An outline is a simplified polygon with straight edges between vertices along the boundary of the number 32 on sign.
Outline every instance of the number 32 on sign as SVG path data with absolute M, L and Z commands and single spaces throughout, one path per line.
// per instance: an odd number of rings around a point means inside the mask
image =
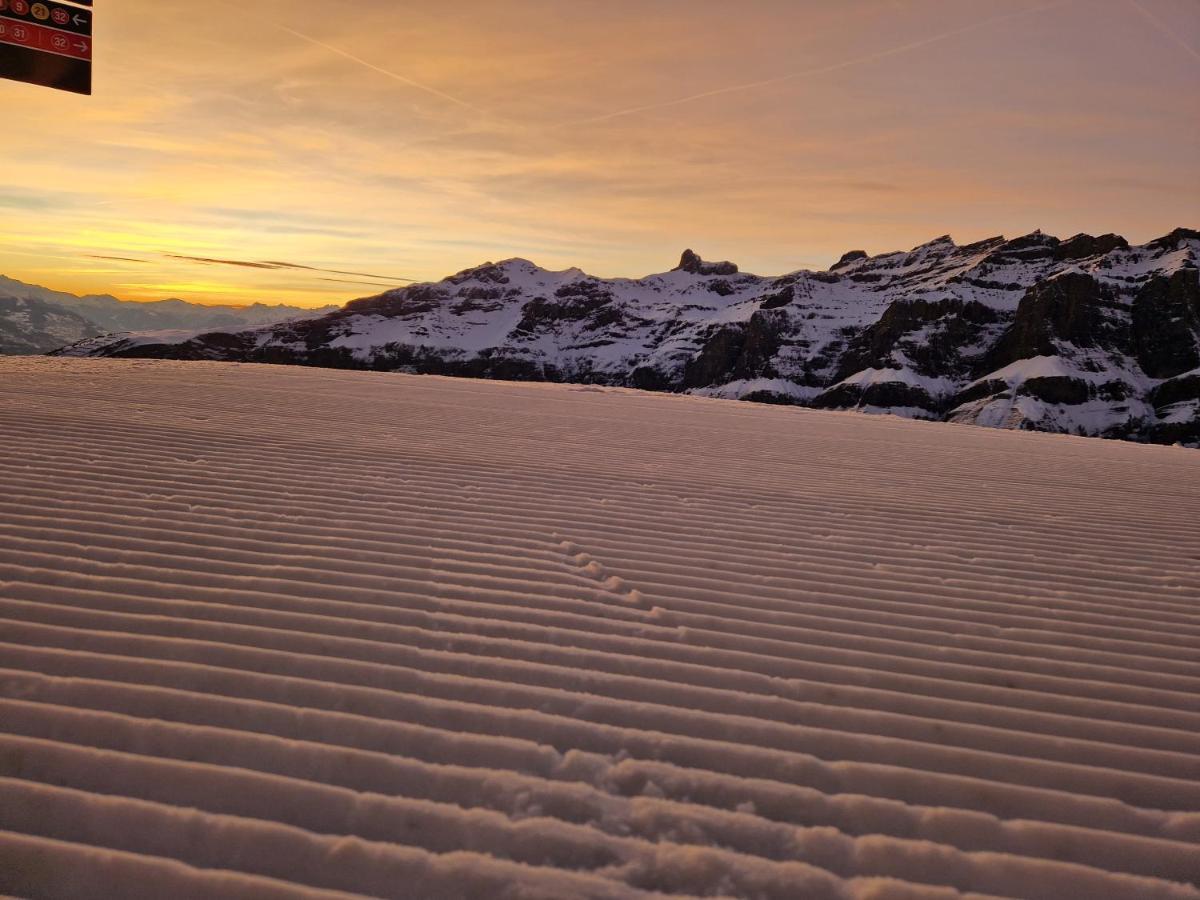
M 0 77 L 81 94 L 92 94 L 93 12 L 78 2 L 31 2 L 27 0 L 0 0 Z

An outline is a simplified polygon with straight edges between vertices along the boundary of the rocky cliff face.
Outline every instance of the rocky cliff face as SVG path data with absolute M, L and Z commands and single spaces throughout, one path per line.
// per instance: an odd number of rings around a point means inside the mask
M 515 379 L 567 380 L 1019 428 L 1164 442 L 1200 443 L 1200 232 L 1181 229 L 1138 248 L 1116 235 L 1079 235 L 1065 241 L 1037 232 L 1010 241 L 1000 237 L 960 247 L 946 236 L 907 251 L 878 255 L 852 250 L 827 272 L 801 271 L 774 278 L 742 273 L 732 262 L 708 263 L 689 249 L 672 271 L 639 279 L 599 279 L 575 269 L 552 273 L 520 258 L 470 269 L 435 284 L 415 285 L 351 303 L 326 316 L 261 328 L 190 336 L 127 335 L 82 342 L 68 354 L 240 360 Z

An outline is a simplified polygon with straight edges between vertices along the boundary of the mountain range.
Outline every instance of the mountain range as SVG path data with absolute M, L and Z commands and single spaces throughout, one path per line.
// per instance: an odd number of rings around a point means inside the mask
M 744 273 L 732 262 L 707 262 L 689 249 L 671 271 L 636 279 L 595 277 L 576 269 L 549 271 L 521 258 L 483 264 L 434 283 L 415 284 L 355 301 L 324 315 L 261 326 L 107 336 L 83 341 L 59 352 L 65 355 L 250 361 L 523 380 L 570 381 L 967 423 L 1165 443 L 1200 444 L 1200 232 L 1183 228 L 1137 247 L 1116 234 L 1079 235 L 1063 240 L 1038 231 L 1013 239 L 998 237 L 959 246 L 947 235 L 906 251 L 880 254 L 850 251 L 827 271 L 799 271 L 773 278 Z
M 207 306 L 174 299 L 150 302 L 124 301 L 109 295 L 78 296 L 0 276 L 0 355 L 39 354 L 88 338 L 111 333 L 169 329 L 199 330 L 236 329 L 272 324 L 299 316 L 319 315 L 338 309 L 334 305 L 315 310 L 289 306 L 257 303 L 247 306 Z

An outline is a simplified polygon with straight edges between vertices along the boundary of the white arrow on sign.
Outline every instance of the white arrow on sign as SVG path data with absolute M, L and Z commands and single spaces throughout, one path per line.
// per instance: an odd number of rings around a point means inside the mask
M 77 26 L 82 26 L 87 24 L 88 20 L 87 18 L 80 15 L 76 14 L 73 19 L 74 24 Z
M 88 49 L 88 43 L 80 41 L 75 43 L 75 48 L 81 52 L 86 52 Z

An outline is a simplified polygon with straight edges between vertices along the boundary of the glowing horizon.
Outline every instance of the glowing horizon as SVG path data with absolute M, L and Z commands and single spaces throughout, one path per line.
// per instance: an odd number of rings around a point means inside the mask
M 948 232 L 961 244 L 997 234 L 1119 232 L 1136 244 L 1195 222 L 1200 208 L 1200 8 L 1191 0 L 1023 0 L 1000 11 L 986 0 L 858 0 L 842 4 L 764 0 L 738 8 L 715 2 L 456 3 L 359 1 L 352 17 L 316 0 L 256 3 L 252 15 L 233 4 L 155 3 L 107 0 L 97 8 L 95 96 L 88 99 L 0 80 L 7 164 L 0 174 L 0 273 L 58 290 L 144 300 L 324 306 L 414 281 L 434 280 L 489 259 L 523 256 L 553 270 L 576 266 L 602 276 L 637 276 L 671 268 L 684 246 L 762 274 L 826 267 L 847 250 L 902 250 Z

